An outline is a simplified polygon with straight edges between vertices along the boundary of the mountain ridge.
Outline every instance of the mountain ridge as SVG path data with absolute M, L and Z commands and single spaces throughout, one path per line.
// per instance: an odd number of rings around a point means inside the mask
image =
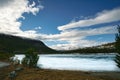
M 112 43 L 108 43 L 96 46 L 90 47 L 78 48 L 79 49 L 69 50 L 65 50 L 61 52 L 68 53 L 116 53 L 115 44 L 115 42 L 110 42 Z
M 15 52 L 20 53 L 24 52 L 28 49 L 30 48 L 34 48 L 37 52 L 42 53 L 53 53 L 57 52 L 57 51 L 50 48 L 45 45 L 42 41 L 33 39 L 26 38 L 10 35 L 4 34 L 0 34 L 0 51 L 10 52 L 11 53 Z
M 17 53 L 17 54 L 25 52 L 26 50 L 30 48 L 33 48 L 38 52 L 43 54 L 56 53 L 54 54 L 59 53 L 107 53 L 116 52 L 115 49 L 115 42 L 103 44 L 101 45 L 90 47 L 81 48 L 72 50 L 62 50 L 58 51 L 50 48 L 45 45 L 42 41 L 38 40 L 32 39 L 21 37 L 9 35 L 4 34 L 0 34 L 0 52 L 6 52 L 13 53 Z

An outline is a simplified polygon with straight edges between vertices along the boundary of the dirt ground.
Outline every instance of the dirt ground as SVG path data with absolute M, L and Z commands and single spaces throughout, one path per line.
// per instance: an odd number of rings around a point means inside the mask
M 15 72 L 17 73 L 17 77 L 16 75 L 15 80 L 120 80 L 120 72 L 91 72 L 75 71 L 59 70 L 54 70 L 44 69 L 32 68 L 28 68 L 24 67 L 23 70 Z M 16 68 L 16 66 L 11 65 L 3 68 L 0 68 L 0 80 L 10 80 L 9 73 L 15 70 Z

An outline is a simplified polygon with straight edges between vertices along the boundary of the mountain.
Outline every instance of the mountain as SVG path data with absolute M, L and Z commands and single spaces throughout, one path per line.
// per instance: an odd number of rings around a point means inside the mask
M 111 43 L 103 44 L 95 47 L 99 48 L 115 48 L 115 42 L 113 42 Z
M 116 52 L 115 47 L 115 42 L 110 43 L 104 44 L 97 46 L 89 47 L 81 48 L 73 50 L 69 50 L 63 51 L 61 52 L 68 53 L 115 53 Z
M 21 53 L 25 51 L 30 48 L 32 48 L 36 50 L 37 52 L 46 53 L 53 53 L 58 52 L 46 46 L 42 41 L 36 40 L 25 38 L 15 36 L 3 34 L 0 34 L 0 51 L 4 52 L 8 52 L 13 53 L 13 52 L 17 53 Z
M 45 45 L 42 41 L 31 39 L 19 37 L 10 35 L 2 34 L 0 34 L 0 52 L 4 52 L 15 53 L 22 53 L 26 51 L 26 50 L 30 48 L 33 48 L 38 52 L 43 54 L 48 53 L 46 54 L 53 53 L 109 53 L 116 52 L 115 49 L 114 44 L 115 46 L 115 42 L 106 44 L 104 44 L 97 46 L 82 48 L 77 49 L 73 50 L 68 50 L 64 51 L 66 50 L 61 51 L 57 51 L 50 48 Z

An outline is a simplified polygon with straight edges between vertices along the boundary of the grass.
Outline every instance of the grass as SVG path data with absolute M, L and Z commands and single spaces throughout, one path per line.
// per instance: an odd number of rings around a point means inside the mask
M 99 72 L 93 73 L 95 72 L 89 72 L 75 71 L 59 70 L 52 70 L 44 69 L 28 68 L 24 67 L 24 70 L 23 70 L 19 72 L 17 72 L 17 76 L 15 80 L 120 80 L 119 75 L 120 74 L 119 72 L 117 73 L 118 72 L 99 73 L 101 72 L 97 73 Z M 10 66 L 2 68 L 0 68 L 0 80 L 10 80 L 8 76 L 8 75 L 11 71 L 15 70 L 15 67 L 12 65 L 10 65 Z
M 7 60 L 11 57 L 15 55 L 13 54 L 0 52 L 0 60 L 3 60 L 1 61 L 6 60 Z

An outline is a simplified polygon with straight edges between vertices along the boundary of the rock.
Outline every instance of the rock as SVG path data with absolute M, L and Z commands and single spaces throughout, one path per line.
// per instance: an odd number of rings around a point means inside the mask
M 23 67 L 19 67 L 14 70 L 16 71 L 20 71 L 24 69 Z

